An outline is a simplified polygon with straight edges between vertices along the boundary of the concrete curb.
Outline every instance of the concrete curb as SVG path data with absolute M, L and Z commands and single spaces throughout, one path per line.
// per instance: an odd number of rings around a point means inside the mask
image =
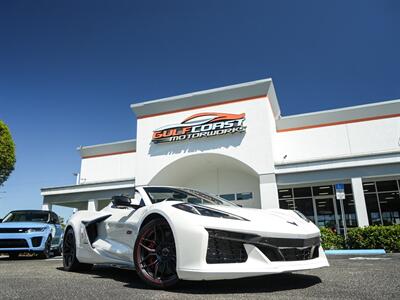
M 325 250 L 325 254 L 328 255 L 371 255 L 384 254 L 387 252 L 383 249 L 344 249 L 340 250 Z

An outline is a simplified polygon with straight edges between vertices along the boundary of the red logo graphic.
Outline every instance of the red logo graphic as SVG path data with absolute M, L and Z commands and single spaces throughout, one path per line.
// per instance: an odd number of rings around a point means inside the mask
M 221 135 L 232 133 L 244 132 L 247 128 L 243 125 L 245 118 L 245 114 L 234 114 L 224 113 L 208 112 L 206 113 L 200 113 L 190 116 L 180 123 L 164 126 L 154 131 L 153 132 L 152 142 L 157 143 L 161 143 L 185 140 L 206 137 Z

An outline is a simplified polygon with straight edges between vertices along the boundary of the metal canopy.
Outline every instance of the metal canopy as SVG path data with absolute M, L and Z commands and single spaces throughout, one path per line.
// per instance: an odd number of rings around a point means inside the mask
M 134 196 L 135 179 L 130 180 L 102 182 L 69 186 L 46 188 L 41 189 L 41 194 L 43 197 L 43 204 L 52 204 L 61 206 L 72 207 L 82 206 L 81 203 L 86 203 L 90 200 L 108 200 L 115 195 L 121 195 Z

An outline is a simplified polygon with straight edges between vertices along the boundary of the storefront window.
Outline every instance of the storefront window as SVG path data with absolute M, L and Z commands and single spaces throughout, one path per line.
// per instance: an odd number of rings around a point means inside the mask
M 222 194 L 224 195 L 220 195 L 220 197 L 226 200 L 230 201 L 234 201 L 235 199 L 235 194 Z
M 249 200 L 253 199 L 253 195 L 252 192 L 245 192 L 243 193 L 237 193 L 236 195 L 236 199 L 239 200 Z
M 341 221 L 341 212 L 339 200 L 336 203 L 335 189 L 333 184 L 331 185 L 324 185 L 289 188 L 283 188 L 278 190 L 280 207 L 284 209 L 295 209 L 300 211 L 308 218 L 319 226 L 322 227 L 327 227 L 342 231 L 340 227 Z M 357 227 L 357 220 L 351 184 L 345 184 L 344 187 L 346 198 L 343 202 L 346 224 L 349 227 Z
M 280 189 L 278 190 L 279 198 L 282 199 L 286 198 L 290 198 L 294 197 L 292 195 L 292 189 L 290 188 L 286 189 Z
M 367 183 L 363 183 L 364 194 L 365 193 L 372 193 L 376 192 L 375 185 L 375 183 L 373 182 L 365 182 Z
M 376 194 L 372 194 L 366 194 L 365 197 L 369 222 L 370 225 L 380 225 L 382 224 L 380 212 L 379 208 Z
M 294 196 L 295 198 L 306 197 L 312 197 L 312 194 L 311 187 L 303 187 L 299 188 L 294 188 Z
M 394 180 L 390 180 L 392 181 L 380 181 L 376 182 L 377 191 L 379 192 L 392 191 L 397 191 L 398 189 L 397 182 Z
M 312 188 L 314 197 L 315 196 L 322 196 L 333 195 L 333 189 L 332 185 L 329 185 L 325 186 L 316 186 Z
M 306 198 L 302 199 L 296 199 L 294 203 L 295 205 L 295 209 L 296 209 L 301 212 L 309 219 L 313 222 L 315 223 L 315 219 L 313 206 L 313 202 L 312 198 Z
M 381 193 L 378 195 L 379 199 L 379 202 L 381 210 L 383 225 L 387 225 L 400 224 L 400 219 L 399 215 L 400 211 L 400 202 L 399 193 L 397 192 L 390 192 L 388 193 Z
M 346 195 L 346 197 L 343 201 L 343 205 L 345 214 L 345 218 L 347 227 L 356 227 L 358 226 L 356 213 L 354 200 L 353 195 Z M 342 224 L 342 218 L 340 200 L 336 200 L 336 203 L 338 214 L 339 223 Z
M 222 198 L 226 200 L 231 201 L 252 200 L 253 198 L 253 193 L 251 192 L 241 192 L 243 193 L 229 194 L 224 194 L 218 195 Z
M 346 195 L 349 195 L 353 193 L 351 184 L 344 184 L 344 190 Z
M 400 182 L 395 180 L 389 180 L 387 181 L 367 182 L 363 183 L 363 186 L 367 209 L 369 221 L 371 225 L 385 225 L 400 224 L 400 203 L 399 188 Z
M 322 227 L 333 228 L 331 229 L 336 228 L 336 224 L 335 213 L 332 199 L 328 198 L 324 199 L 316 199 L 316 205 L 318 222 L 318 226 Z
M 289 209 L 294 210 L 295 208 L 294 200 L 292 199 L 287 199 L 283 200 L 279 200 L 280 206 L 280 208 L 285 209 Z

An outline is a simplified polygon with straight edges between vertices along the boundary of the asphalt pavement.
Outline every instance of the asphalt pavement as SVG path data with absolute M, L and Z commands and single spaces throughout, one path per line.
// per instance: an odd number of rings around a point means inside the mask
M 176 289 L 169 291 L 152 290 L 142 283 L 134 271 L 118 269 L 110 267 L 95 267 L 92 271 L 83 273 L 72 273 L 63 271 L 61 257 L 44 260 L 29 258 L 21 258 L 17 260 L 11 260 L 4 256 L 0 256 L 0 299 L 114 299 L 246 299 L 251 298 L 275 299 L 400 299 L 400 254 L 386 254 L 388 255 L 353 257 L 329 257 L 330 267 L 316 270 L 235 280 L 204 282 L 184 282 Z

